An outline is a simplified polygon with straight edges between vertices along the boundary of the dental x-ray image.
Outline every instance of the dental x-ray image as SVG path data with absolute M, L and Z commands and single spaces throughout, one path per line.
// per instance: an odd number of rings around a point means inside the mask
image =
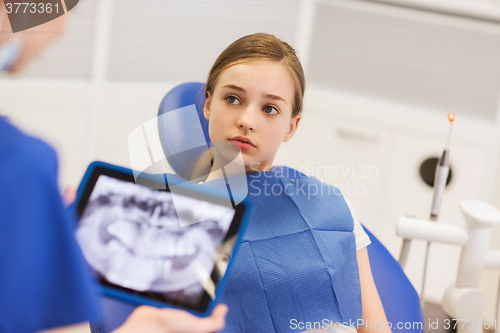
M 144 294 L 153 295 L 156 299 L 182 305 L 197 304 L 202 296 L 204 291 L 213 298 L 215 290 L 214 280 L 210 279 L 215 266 L 221 276 L 227 267 L 227 260 L 234 236 L 222 244 L 235 214 L 235 210 L 209 202 L 165 191 L 154 190 L 104 175 L 100 175 L 89 198 L 80 220 L 76 235 L 86 259 L 93 269 L 104 279 L 112 284 Z

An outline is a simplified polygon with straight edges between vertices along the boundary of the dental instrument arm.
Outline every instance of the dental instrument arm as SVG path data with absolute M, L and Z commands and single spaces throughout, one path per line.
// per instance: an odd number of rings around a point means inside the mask
M 442 223 L 438 224 L 433 221 L 406 217 L 399 217 L 396 227 L 396 234 L 403 237 L 406 239 L 415 239 L 424 240 L 430 242 L 437 242 L 447 244 L 463 246 L 468 242 L 468 236 L 467 232 L 464 228 L 455 226 L 450 224 Z
M 446 143 L 445 148 L 437 164 L 434 182 L 434 192 L 430 216 L 430 220 L 437 221 L 439 216 L 440 208 L 449 173 L 449 147 L 453 125 L 452 125 L 456 115 L 450 112 L 447 116 L 450 123 L 450 126 Z M 426 242 L 426 246 L 421 293 L 421 303 L 422 309 L 424 309 L 425 301 L 424 293 L 425 291 L 425 284 L 427 272 L 428 254 L 429 254 L 430 242 Z M 409 252 L 410 240 L 405 238 L 402 247 L 399 261 L 403 269 Z

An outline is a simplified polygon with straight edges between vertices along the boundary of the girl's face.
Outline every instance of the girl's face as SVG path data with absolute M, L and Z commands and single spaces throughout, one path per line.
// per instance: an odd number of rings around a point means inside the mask
M 231 66 L 222 72 L 215 86 L 214 90 L 205 103 L 204 112 L 205 118 L 209 119 L 209 132 L 211 141 L 215 143 L 226 143 L 236 151 L 241 150 L 246 172 L 269 171 L 281 142 L 287 142 L 293 137 L 301 117 L 298 115 L 292 118 L 292 111 L 294 100 L 294 81 L 285 68 L 278 62 L 267 60 L 260 60 L 247 62 Z

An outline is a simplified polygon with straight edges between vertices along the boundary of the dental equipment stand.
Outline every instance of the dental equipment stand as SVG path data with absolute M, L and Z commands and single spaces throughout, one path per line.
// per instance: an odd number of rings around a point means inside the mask
M 442 306 L 445 312 L 453 318 L 462 320 L 457 323 L 458 332 L 477 333 L 483 332 L 484 325 L 482 318 L 485 305 L 485 297 L 479 287 L 483 269 L 500 269 L 500 250 L 488 250 L 490 240 L 491 230 L 494 226 L 500 225 L 500 211 L 489 204 L 479 201 L 462 201 L 460 207 L 466 221 L 466 227 L 464 228 L 448 224 L 406 217 L 400 217 L 397 224 L 397 234 L 403 237 L 404 241 L 399 262 L 403 269 L 405 264 L 409 250 L 411 239 L 418 239 L 433 242 L 462 246 L 456 282 L 448 287 L 443 298 Z M 499 299 L 497 299 L 496 327 L 495 332 L 500 333 L 499 323 L 500 293 L 499 289 Z
M 434 192 L 431 208 L 430 216 L 430 220 L 437 222 L 439 216 L 441 203 L 445 190 L 449 173 L 449 149 L 454 119 L 455 121 L 455 114 L 450 112 L 447 116 L 450 124 L 446 144 L 443 152 L 437 164 L 436 168 L 433 188 Z M 423 275 L 421 291 L 421 295 L 425 295 L 425 286 L 427 271 L 428 258 L 430 246 L 430 242 L 426 241 L 425 257 L 423 269 Z M 425 304 L 425 300 L 423 296 L 421 299 L 421 307 L 424 311 Z M 404 244 L 409 249 L 409 243 L 405 238 Z M 408 249 L 403 248 L 407 256 Z

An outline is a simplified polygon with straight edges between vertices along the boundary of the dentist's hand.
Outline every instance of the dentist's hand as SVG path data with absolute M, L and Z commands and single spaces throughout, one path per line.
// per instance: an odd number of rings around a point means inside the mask
M 76 199 L 77 194 L 77 190 L 73 187 L 71 186 L 67 186 L 62 196 L 62 197 L 64 204 L 66 207 L 72 204 Z
M 219 304 L 214 309 L 210 317 L 202 318 L 197 317 L 183 310 L 171 309 L 160 309 L 149 306 L 140 306 L 130 315 L 123 325 L 111 333 L 135 333 L 139 332 L 158 333 L 207 333 L 222 330 L 225 325 L 225 317 L 228 309 L 225 304 Z

